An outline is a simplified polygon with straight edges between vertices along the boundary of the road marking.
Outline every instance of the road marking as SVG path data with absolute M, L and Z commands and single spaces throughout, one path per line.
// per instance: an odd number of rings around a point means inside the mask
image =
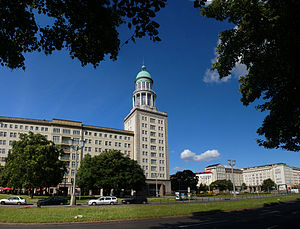
M 273 211 L 266 212 L 259 214 L 261 215 L 265 215 L 269 214 L 280 213 L 280 211 L 275 210 Z
M 177 227 L 181 228 L 185 228 L 197 226 L 212 224 L 227 222 L 228 222 L 228 220 L 224 220 L 216 221 L 208 222 L 208 220 L 204 221 L 200 221 L 203 223 L 198 223 L 187 225 L 182 225 Z

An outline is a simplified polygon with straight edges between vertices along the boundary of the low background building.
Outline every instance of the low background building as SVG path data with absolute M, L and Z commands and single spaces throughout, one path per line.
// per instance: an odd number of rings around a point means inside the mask
M 261 187 L 264 180 L 269 179 L 273 180 L 280 189 L 290 189 L 293 187 L 300 187 L 300 169 L 295 167 L 291 167 L 283 163 L 277 163 L 273 164 L 251 167 L 240 169 L 233 169 L 233 177 L 232 174 L 232 169 L 224 166 L 221 164 L 214 164 L 206 167 L 204 172 L 197 173 L 198 179 L 198 187 L 201 183 L 208 185 L 217 180 L 222 180 L 224 179 L 233 181 L 234 177 L 234 183 L 238 190 L 244 182 L 248 188 L 248 191 L 252 192 L 261 191 Z

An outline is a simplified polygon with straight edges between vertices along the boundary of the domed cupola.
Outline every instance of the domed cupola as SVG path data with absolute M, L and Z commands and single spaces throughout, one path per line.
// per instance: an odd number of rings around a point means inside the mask
M 133 94 L 133 106 L 147 106 L 151 108 L 155 108 L 155 104 L 156 96 L 155 92 L 152 90 L 153 82 L 150 73 L 146 71 L 146 67 L 147 66 L 143 65 L 140 72 L 137 75 L 135 81 L 135 90 Z
M 146 67 L 144 64 L 141 69 L 143 69 L 137 74 L 136 78 L 135 83 L 140 82 L 144 82 L 142 81 L 149 82 L 153 83 L 153 81 L 149 72 L 146 71 Z

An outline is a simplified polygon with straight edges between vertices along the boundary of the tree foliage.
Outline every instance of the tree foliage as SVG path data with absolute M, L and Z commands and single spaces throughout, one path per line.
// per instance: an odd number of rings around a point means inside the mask
M 214 189 L 218 189 L 220 191 L 224 191 L 229 190 L 229 191 L 233 190 L 233 183 L 229 180 L 223 179 L 225 180 L 217 180 L 213 182 L 212 182 L 210 186 Z
M 244 183 L 242 183 L 241 188 L 242 191 L 247 189 L 248 188 L 246 184 Z
M 160 41 L 158 34 L 159 24 L 153 20 L 159 10 L 164 7 L 166 0 L 133 0 L 129 1 L 119 0 L 74 0 L 70 1 L 64 0 L 51 1 L 45 0 L 4 0 L 0 2 L 0 14 L 1 18 L 0 25 L 0 62 L 2 66 L 6 66 L 12 69 L 19 68 L 25 69 L 25 53 L 36 51 L 43 52 L 47 55 L 52 53 L 55 50 L 65 49 L 69 51 L 71 57 L 79 60 L 83 67 L 89 63 L 96 67 L 104 59 L 105 55 L 110 55 L 111 59 L 116 60 L 120 46 L 119 34 L 117 30 L 122 24 L 126 24 L 132 33 L 126 43 L 130 40 L 135 41 L 136 38 L 140 38 L 148 35 L 152 41 Z
M 77 174 L 77 183 L 80 188 L 92 190 L 98 188 L 96 189 L 104 188 L 105 193 L 109 193 L 111 189 L 118 192 L 122 189 L 133 189 L 137 191 L 142 190 L 145 186 L 145 178 L 144 173 L 142 169 L 135 160 L 130 159 L 128 156 L 124 156 L 120 151 L 114 150 L 110 150 L 104 152 L 99 155 L 92 157 L 90 155 L 86 155 L 81 163 L 80 167 Z
M 59 160 L 59 158 L 63 153 L 62 149 L 60 149 L 52 142 L 47 140 L 44 135 L 30 133 L 28 134 L 20 134 L 20 140 L 12 142 L 12 150 L 9 151 L 2 175 L 6 184 L 6 186 L 14 188 L 37 188 L 57 186 L 62 180 L 66 170 L 65 163 Z
M 4 179 L 4 166 L 1 166 L 0 164 L 0 186 L 5 186 L 6 183 Z
M 181 171 L 178 171 L 175 175 L 171 176 L 171 188 L 173 191 L 182 190 L 188 190 L 188 188 L 189 186 L 191 190 L 196 190 L 197 188 L 196 186 L 198 182 L 198 178 L 195 173 L 190 170 L 185 170 Z
M 235 25 L 233 29 L 224 31 L 219 34 L 219 42 L 217 49 L 218 56 L 217 61 L 213 64 L 212 69 L 217 70 L 221 78 L 226 77 L 230 75 L 237 62 L 246 65 L 248 73 L 240 77 L 240 92 L 242 95 L 241 101 L 246 106 L 257 100 L 262 103 L 255 108 L 267 114 L 262 125 L 257 131 L 258 135 L 265 136 L 260 139 L 256 139 L 259 145 L 268 148 L 280 148 L 292 151 L 300 151 L 300 100 L 298 99 L 300 94 L 300 79 L 298 75 L 298 55 L 300 51 L 300 44 L 298 32 L 300 25 L 300 1 L 296 0 L 285 1 L 271 0 L 262 1 L 258 0 L 214 0 L 210 5 L 204 5 L 205 1 L 196 0 L 194 3 L 195 7 L 201 7 L 201 14 L 209 18 L 214 18 L 221 21 L 227 21 Z
M 269 191 L 274 189 L 275 187 L 276 189 L 276 185 L 275 182 L 271 179 L 270 178 L 265 180 L 264 180 L 262 184 L 262 190 L 266 191 L 270 192 Z
M 208 191 L 209 189 L 209 187 L 205 184 L 203 184 L 201 183 L 198 188 L 198 191 L 199 193 Z

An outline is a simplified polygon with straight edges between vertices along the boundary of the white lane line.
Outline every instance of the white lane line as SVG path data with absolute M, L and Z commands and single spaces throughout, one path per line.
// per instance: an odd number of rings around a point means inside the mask
M 177 227 L 181 228 L 185 228 L 197 226 L 206 225 L 219 223 L 228 222 L 228 220 L 222 220 L 218 221 L 210 221 L 212 222 L 203 221 L 200 223 L 193 224 L 187 225 L 183 225 Z

